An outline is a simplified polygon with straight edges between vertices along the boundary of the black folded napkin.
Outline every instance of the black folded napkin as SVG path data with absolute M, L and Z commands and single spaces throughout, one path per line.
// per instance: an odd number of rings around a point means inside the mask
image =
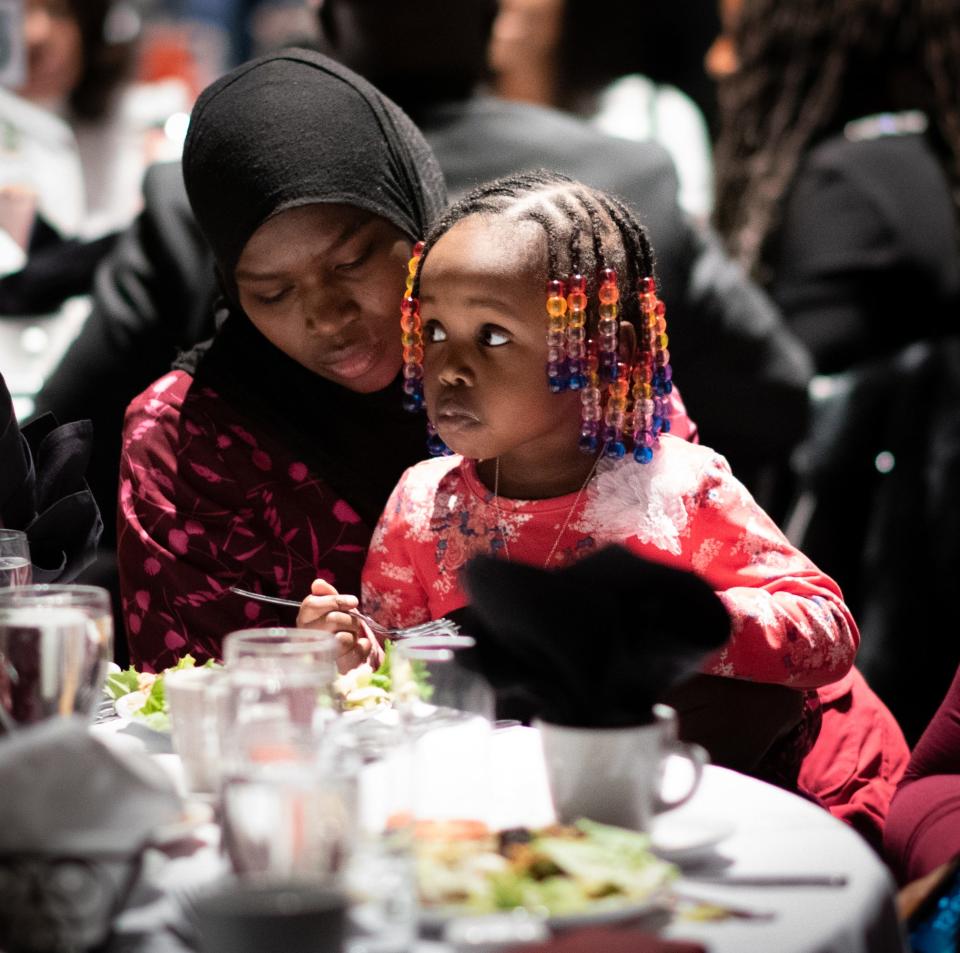
M 464 630 L 478 641 L 471 662 L 503 696 L 524 699 L 523 707 L 532 715 L 557 724 L 586 727 L 617 727 L 651 722 L 651 706 L 672 686 L 695 672 L 706 657 L 729 639 L 730 618 L 722 602 L 708 584 L 694 574 L 642 559 L 621 546 L 607 546 L 565 569 L 548 570 L 485 556 L 474 557 L 465 568 L 465 585 L 471 601 L 457 616 Z
M 27 532 L 35 583 L 70 582 L 93 561 L 103 526 L 98 507 L 84 478 L 91 451 L 93 435 L 90 421 L 85 420 L 59 425 L 52 414 L 46 414 L 20 428 L 16 420 L 12 402 L 4 380 L 0 374 L 0 526 Z

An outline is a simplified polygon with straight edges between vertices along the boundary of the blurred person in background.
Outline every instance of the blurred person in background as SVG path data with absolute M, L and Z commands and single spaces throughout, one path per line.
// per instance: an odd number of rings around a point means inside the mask
M 0 283 L 0 314 L 33 314 L 54 311 L 65 298 L 89 291 L 94 267 L 140 208 L 143 169 L 157 157 L 176 155 L 176 147 L 167 149 L 161 126 L 168 115 L 189 105 L 179 86 L 149 88 L 132 85 L 140 24 L 138 9 L 128 0 L 27 0 L 24 7 L 23 32 L 26 65 L 24 81 L 16 90 L 0 90 L 0 128 L 3 156 L 0 174 L 0 224 L 8 240 L 0 251 L 0 272 L 8 276 Z
M 956 0 L 721 0 L 723 30 L 707 59 L 719 81 L 720 127 L 715 153 L 717 172 L 716 224 L 732 255 L 768 290 L 817 363 L 810 442 L 797 458 L 799 490 L 787 529 L 791 539 L 840 583 L 863 634 L 858 665 L 901 722 L 908 740 L 915 741 L 956 669 L 960 651 L 935 635 L 940 619 L 952 613 L 954 580 L 960 567 L 960 513 L 955 494 L 960 467 L 960 345 L 956 335 L 960 295 L 960 2 Z
M 709 123 L 714 111 L 714 88 L 703 67 L 704 55 L 720 26 L 714 0 L 655 0 L 641 4 L 628 0 L 502 0 L 491 38 L 490 59 L 495 91 L 505 98 L 550 105 L 579 116 L 607 133 L 632 139 L 657 141 L 668 150 L 679 174 L 681 207 L 702 220 L 712 211 L 713 175 Z
M 316 35 L 316 23 L 312 11 L 300 0 L 143 0 L 146 6 L 144 45 L 145 70 L 151 76 L 177 75 L 184 79 L 196 93 L 223 72 L 249 58 L 286 45 L 310 46 Z

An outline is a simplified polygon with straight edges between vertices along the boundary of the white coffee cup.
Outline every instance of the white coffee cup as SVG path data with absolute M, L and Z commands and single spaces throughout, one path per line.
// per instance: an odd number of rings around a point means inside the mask
M 609 728 L 571 727 L 537 720 L 533 723 L 540 733 L 548 781 L 558 821 L 569 822 L 582 818 L 638 830 L 649 830 L 654 814 L 677 807 L 689 800 L 698 786 L 709 754 L 699 745 L 677 741 L 677 713 L 669 706 L 658 704 L 653 707 L 651 723 L 636 726 Z M 668 799 L 663 793 L 664 767 L 668 756 L 680 757 L 690 765 L 690 781 L 685 791 Z

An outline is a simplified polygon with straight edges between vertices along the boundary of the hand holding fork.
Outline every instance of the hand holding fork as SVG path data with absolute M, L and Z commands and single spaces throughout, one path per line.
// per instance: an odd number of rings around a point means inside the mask
M 340 602 L 339 610 L 365 623 L 374 633 L 387 640 L 398 640 L 417 636 L 454 635 L 459 633 L 459 626 L 450 619 L 443 618 L 429 621 L 410 627 L 386 627 L 355 607 L 350 607 Z M 263 594 L 231 586 L 230 591 L 241 596 L 268 603 L 284 605 L 300 609 L 303 603 L 292 600 Z M 351 600 L 355 602 L 355 596 L 339 596 L 339 600 Z

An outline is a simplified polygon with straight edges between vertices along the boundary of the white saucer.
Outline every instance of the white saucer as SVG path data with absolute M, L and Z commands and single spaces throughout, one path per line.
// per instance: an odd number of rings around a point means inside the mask
M 694 860 L 711 851 L 713 847 L 731 835 L 735 828 L 732 822 L 724 819 L 707 815 L 679 815 L 674 817 L 667 813 L 655 818 L 650 832 L 651 838 L 651 849 L 664 860 L 678 862 Z

